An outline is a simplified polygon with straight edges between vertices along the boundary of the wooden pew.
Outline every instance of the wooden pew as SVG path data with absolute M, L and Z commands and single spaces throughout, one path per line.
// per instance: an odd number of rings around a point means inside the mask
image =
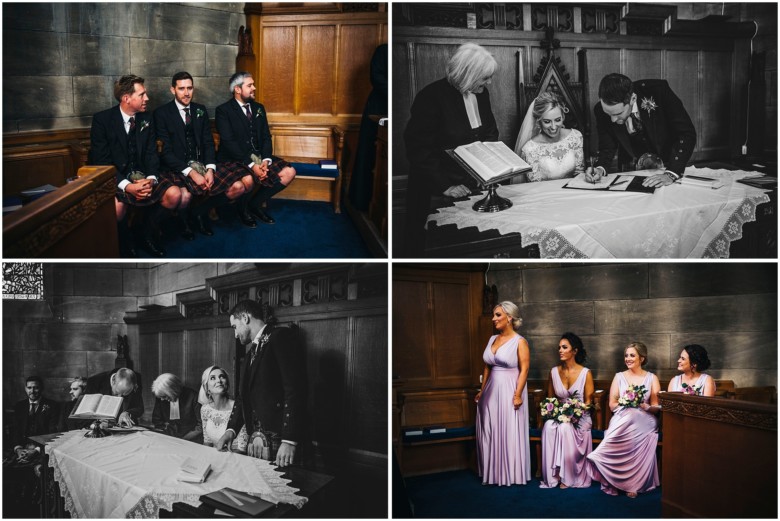
M 475 460 L 475 436 L 473 430 L 476 414 L 476 405 L 473 400 L 477 390 L 467 389 L 446 389 L 442 390 L 412 391 L 399 391 L 399 402 L 401 402 L 402 457 L 399 462 L 404 476 L 410 476 L 473 467 Z M 432 426 L 443 427 L 454 431 L 453 436 L 405 436 L 403 432 L 417 428 L 424 429 Z
M 115 168 L 111 166 L 83 167 L 78 170 L 78 178 L 72 182 L 65 183 L 56 190 L 3 217 L 3 244 L 4 256 L 10 258 L 117 258 L 119 254 L 114 198 L 115 194 Z
M 87 148 L 76 142 L 56 142 L 41 144 L 26 144 L 18 146 L 11 146 L 5 145 L 3 151 L 3 172 L 2 179 L 4 196 L 17 195 L 23 190 L 47 184 L 55 186 L 61 186 L 65 184 L 67 179 L 77 176 L 78 169 L 86 164 Z
M 662 517 L 777 518 L 777 406 L 729 399 L 690 396 L 679 393 L 666 393 L 661 395 L 664 444 L 662 454 L 663 466 L 669 470 L 662 475 Z

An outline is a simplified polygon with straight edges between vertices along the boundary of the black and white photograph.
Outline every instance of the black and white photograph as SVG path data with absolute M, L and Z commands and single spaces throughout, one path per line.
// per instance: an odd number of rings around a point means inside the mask
M 387 337 L 387 264 L 206 263 L 120 264 L 113 263 L 3 263 L 3 518 L 159 518 L 248 517 L 387 518 L 387 510 Z
M 394 258 L 566 258 L 589 259 L 634 258 L 776 258 L 777 128 L 777 3 L 418 3 L 392 2 Z
M 475 263 L 395 264 L 393 269 L 392 326 L 393 518 L 776 518 L 778 510 L 777 451 L 777 263 L 624 263 L 590 264 Z

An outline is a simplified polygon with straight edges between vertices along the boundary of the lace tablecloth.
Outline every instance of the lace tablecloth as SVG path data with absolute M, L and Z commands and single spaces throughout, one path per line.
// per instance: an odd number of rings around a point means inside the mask
M 85 438 L 83 431 L 69 431 L 46 447 L 54 477 L 59 483 L 66 508 L 74 518 L 120 518 L 129 517 L 158 518 L 160 508 L 170 510 L 174 502 L 182 502 L 198 507 L 201 495 L 226 487 L 249 493 L 275 503 L 289 503 L 300 509 L 308 499 L 295 495 L 298 490 L 291 487 L 271 463 L 239 454 L 217 451 L 213 448 L 148 431 L 118 435 L 95 439 Z M 212 470 L 205 483 L 197 484 L 177 481 L 176 476 L 182 463 L 188 457 L 210 462 Z
M 514 204 L 510 209 L 494 213 L 477 213 L 471 207 L 481 196 L 476 196 L 430 215 L 427 222 L 441 226 L 454 223 L 458 228 L 474 226 L 481 231 L 496 229 L 502 234 L 520 232 L 523 247 L 538 243 L 542 258 L 717 258 L 728 257 L 730 243 L 742 237 L 742 224 L 755 220 L 756 206 L 769 200 L 766 191 L 735 182 L 743 177 L 756 176 L 755 172 L 735 171 L 688 167 L 684 173 L 718 178 L 725 184 L 721 189 L 713 189 L 675 184 L 657 189 L 654 194 L 563 189 L 568 179 L 502 186 L 498 189 L 499 195 L 512 200 Z

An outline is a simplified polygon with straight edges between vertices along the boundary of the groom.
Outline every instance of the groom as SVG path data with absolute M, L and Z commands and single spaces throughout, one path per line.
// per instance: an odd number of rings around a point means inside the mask
M 594 107 L 599 139 L 598 165 L 593 169 L 589 167 L 585 173 L 588 180 L 595 181 L 605 174 L 614 157 L 616 149 L 620 151 L 619 157 L 629 157 L 635 160 L 647 152 L 661 157 L 665 169 L 663 173 L 647 177 L 643 182 L 644 186 L 656 187 L 669 185 L 683 176 L 686 165 L 692 154 L 696 141 L 696 130 L 680 99 L 676 96 L 665 80 L 641 80 L 634 82 L 624 75 L 613 73 L 604 77 L 599 86 L 599 102 Z

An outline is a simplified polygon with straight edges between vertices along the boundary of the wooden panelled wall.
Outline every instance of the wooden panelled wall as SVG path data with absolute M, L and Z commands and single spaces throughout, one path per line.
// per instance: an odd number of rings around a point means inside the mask
M 482 365 L 481 352 L 475 349 L 489 332 L 479 320 L 482 311 L 481 294 L 484 282 L 481 273 L 469 270 L 465 265 L 442 269 L 395 264 L 393 270 L 393 378 L 402 380 L 401 389 L 446 388 L 467 387 L 474 384 L 476 375 L 481 374 Z
M 371 87 L 370 78 L 370 60 L 377 46 L 388 41 L 387 4 L 380 3 L 373 12 L 345 11 L 345 7 L 332 3 L 276 4 L 246 4 L 247 24 L 251 27 L 255 59 L 255 78 L 258 89 L 256 98 L 266 106 L 271 123 L 287 123 L 340 125 L 347 133 L 346 168 L 351 171 L 361 116 Z
M 530 379 L 545 379 L 557 360 L 557 342 L 564 331 L 572 331 L 582 337 L 588 357 L 586 364 L 598 379 L 610 379 L 624 367 L 622 351 L 630 341 L 643 341 L 649 349 L 649 369 L 665 381 L 677 374 L 676 363 L 681 347 L 696 342 L 706 347 L 713 365 L 707 372 L 717 379 L 732 379 L 737 387 L 777 385 L 777 264 L 542 264 L 501 264 L 491 264 L 486 283 L 497 286 L 499 301 L 510 300 L 518 305 L 524 321 L 519 331 L 528 340 L 531 351 Z M 462 264 L 417 267 L 412 264 L 394 268 L 393 321 L 393 376 L 402 379 L 402 389 L 445 388 L 477 386 L 482 369 L 481 356 L 492 330 L 489 317 L 480 314 L 485 270 Z
M 308 381 L 310 427 L 320 465 L 329 469 L 358 465 L 383 473 L 386 466 L 387 420 L 387 336 L 387 278 L 385 265 L 333 265 L 293 265 L 289 269 L 270 274 L 261 266 L 255 271 L 244 271 L 206 279 L 205 288 L 177 294 L 177 305 L 160 309 L 128 313 L 126 317 L 130 347 L 137 346 L 137 367 L 147 381 L 164 372 L 176 373 L 193 389 L 199 388 L 202 372 L 214 363 L 228 370 L 233 393 L 236 389 L 235 360 L 244 355 L 244 348 L 236 345 L 228 314 L 233 305 L 240 300 L 247 298 L 269 303 L 282 325 L 297 325 L 304 335 Z M 150 393 L 144 393 L 146 415 L 151 416 L 154 400 Z
M 633 79 L 665 78 L 687 109 L 697 130 L 698 138 L 692 161 L 736 156 L 745 138 L 745 118 L 750 50 L 749 39 L 720 38 L 717 34 L 696 37 L 607 35 L 595 34 L 555 33 L 561 47 L 555 50 L 573 81 L 577 81 L 576 53 L 581 49 L 587 49 L 589 90 L 588 95 L 592 131 L 591 148 L 597 150 L 597 132 L 592 108 L 598 100 L 598 83 L 608 73 L 619 72 Z M 403 133 L 408 121 L 411 104 L 417 92 L 430 83 L 445 76 L 446 63 L 457 47 L 468 40 L 484 46 L 495 56 L 499 66 L 489 88 L 492 106 L 502 140 L 513 149 L 525 109 L 519 102 L 521 71 L 526 83 L 530 82 L 545 51 L 538 43 L 545 37 L 542 31 L 476 30 L 435 27 L 395 27 L 392 48 L 394 136 L 393 155 L 393 179 L 403 184 L 408 171 Z

